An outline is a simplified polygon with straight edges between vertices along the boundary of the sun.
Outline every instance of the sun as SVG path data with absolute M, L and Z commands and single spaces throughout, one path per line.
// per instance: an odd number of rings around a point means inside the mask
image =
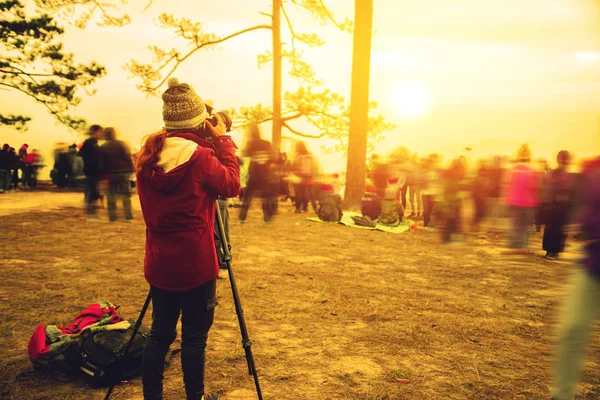
M 429 110 L 431 102 L 431 97 L 429 92 L 425 86 L 419 81 L 403 80 L 397 82 L 394 89 L 392 100 L 397 113 L 402 117 L 412 119 L 417 118 L 425 114 Z

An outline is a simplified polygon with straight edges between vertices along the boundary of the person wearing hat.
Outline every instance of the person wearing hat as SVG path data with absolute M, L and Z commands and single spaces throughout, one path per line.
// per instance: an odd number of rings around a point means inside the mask
M 182 318 L 182 365 L 187 400 L 215 400 L 218 395 L 205 393 L 204 377 L 206 344 L 209 330 L 213 322 L 216 299 L 216 281 L 219 271 L 214 234 L 214 217 L 217 197 L 235 197 L 240 191 L 240 174 L 233 141 L 226 133 L 223 121 L 217 116 L 218 125 L 214 126 L 207 120 L 209 114 L 204 103 L 191 86 L 172 77 L 163 96 L 163 117 L 165 129 L 147 137 L 137 157 L 137 184 L 143 215 L 146 225 L 145 277 L 151 287 L 153 311 L 151 332 L 146 343 L 143 356 L 143 384 L 144 400 L 163 399 L 163 377 L 165 357 L 176 336 L 176 328 L 180 313 Z
M 510 172 L 506 201 L 511 210 L 511 220 L 512 226 L 509 235 L 509 247 L 517 253 L 524 253 L 528 252 L 529 242 L 535 209 L 539 206 L 540 175 L 531 165 L 531 151 L 528 144 L 523 144 L 520 148 L 517 155 L 517 162 Z

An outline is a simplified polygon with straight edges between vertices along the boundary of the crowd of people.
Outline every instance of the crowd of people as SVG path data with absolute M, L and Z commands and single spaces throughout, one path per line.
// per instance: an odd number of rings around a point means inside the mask
M 460 240 L 463 233 L 480 231 L 483 220 L 488 220 L 490 229 L 497 230 L 499 222 L 506 216 L 510 222 L 508 246 L 516 252 L 528 252 L 530 235 L 534 225 L 539 233 L 544 226 L 543 248 L 547 253 L 547 258 L 554 259 L 564 250 L 566 237 L 565 228 L 573 219 L 577 210 L 576 205 L 582 191 L 581 174 L 572 172 L 573 158 L 569 152 L 564 150 L 557 153 L 556 168 L 550 169 L 546 160 L 539 160 L 535 164 L 528 144 L 523 144 L 514 159 L 498 156 L 488 160 L 481 160 L 472 168 L 466 156 L 455 158 L 444 168 L 441 164 L 441 156 L 433 154 L 421 159 L 403 147 L 394 151 L 384 160 L 380 155 L 373 155 L 370 160 L 366 192 L 371 194 L 367 201 L 372 202 L 372 195 L 383 201 L 387 189 L 392 186 L 397 187 L 395 195 L 403 214 L 415 220 L 423 219 L 423 227 L 429 230 L 439 229 L 444 241 Z M 464 215 L 468 203 L 473 215 L 469 218 Z M 465 220 L 470 222 L 466 227 Z
M 44 161 L 38 150 L 34 149 L 30 152 L 28 144 L 23 144 L 18 151 L 13 147 L 5 143 L 0 151 L 0 193 L 8 193 L 13 191 L 37 186 L 39 172 L 44 166 Z
M 295 213 L 307 213 L 310 206 L 314 212 L 318 212 L 319 202 L 323 198 L 323 194 L 330 190 L 339 193 L 341 186 L 338 174 L 324 174 L 318 160 L 302 141 L 296 141 L 294 148 L 294 152 L 291 162 L 286 152 L 276 152 L 270 142 L 263 139 L 258 126 L 252 125 L 246 129 L 246 143 L 238 160 L 241 170 L 241 182 L 242 188 L 240 196 L 241 201 L 239 219 L 241 224 L 245 223 L 252 200 L 257 197 L 261 198 L 264 224 L 269 224 L 278 210 L 278 204 L 280 200 L 290 200 L 294 207 Z
M 98 125 L 92 125 L 88 132 L 89 137 L 80 145 L 62 145 L 56 148 L 54 165 L 50 175 L 53 183 L 59 188 L 83 188 L 85 208 L 88 221 L 100 221 L 98 210 L 104 207 L 104 200 L 105 196 L 109 219 L 112 223 L 117 220 L 117 199 L 122 198 L 125 221 L 132 221 L 133 217 L 131 204 L 132 180 L 134 169 L 133 163 L 134 159 L 127 144 L 123 141 L 117 139 L 117 134 L 114 128 L 103 128 Z

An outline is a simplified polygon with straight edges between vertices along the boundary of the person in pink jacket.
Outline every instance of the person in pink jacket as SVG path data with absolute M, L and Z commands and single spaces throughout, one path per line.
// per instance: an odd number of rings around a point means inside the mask
M 531 160 L 531 150 L 527 144 L 523 144 L 518 151 L 517 162 L 510 172 L 506 197 L 506 201 L 511 210 L 511 229 L 509 233 L 509 247 L 519 251 L 527 251 L 529 244 L 530 233 L 533 222 L 534 211 L 540 202 L 539 197 L 540 175 L 530 164 Z

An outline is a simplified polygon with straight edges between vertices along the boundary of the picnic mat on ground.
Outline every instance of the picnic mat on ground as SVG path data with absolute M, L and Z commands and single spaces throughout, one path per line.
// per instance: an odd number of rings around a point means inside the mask
M 353 212 L 345 212 L 339 224 L 355 228 L 367 230 L 374 230 L 397 234 L 406 232 L 412 230 L 416 229 L 416 225 L 414 221 L 410 220 L 406 220 L 401 222 L 398 226 L 392 227 L 378 224 L 374 227 L 367 227 L 356 225 L 352 219 L 352 217 L 358 216 L 359 217 L 363 215 L 361 213 Z M 315 222 L 326 223 L 317 217 L 309 217 L 308 220 Z

